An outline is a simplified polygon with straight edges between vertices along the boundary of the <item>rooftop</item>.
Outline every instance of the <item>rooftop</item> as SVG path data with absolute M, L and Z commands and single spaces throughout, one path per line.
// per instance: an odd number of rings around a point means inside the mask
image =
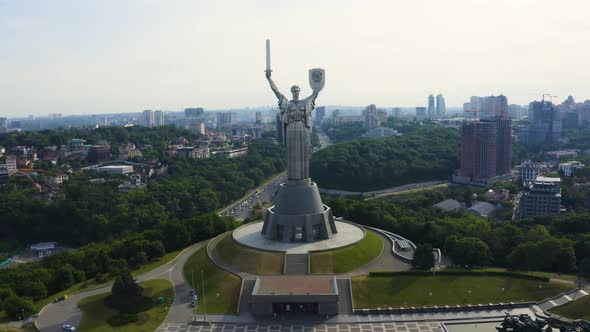
M 278 275 L 276 276 L 261 276 L 257 277 L 252 295 L 307 295 L 312 294 L 337 295 L 338 293 L 335 276 L 329 276 L 291 275 Z
M 31 244 L 31 249 L 36 250 L 42 250 L 53 249 L 56 247 L 57 243 L 58 242 L 42 242 L 32 245 Z
M 561 179 L 558 177 L 552 177 L 538 176 L 535 181 L 540 182 L 561 182 Z
M 439 208 L 448 211 L 457 209 L 461 209 L 463 206 L 461 203 L 453 199 L 448 199 L 433 205 L 433 207 Z
M 478 202 L 474 204 L 467 210 L 470 213 L 481 216 L 492 216 L 496 211 L 496 206 L 486 202 Z

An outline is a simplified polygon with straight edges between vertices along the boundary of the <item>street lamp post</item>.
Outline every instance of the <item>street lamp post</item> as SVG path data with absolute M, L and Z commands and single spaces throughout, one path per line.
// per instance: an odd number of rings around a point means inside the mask
M 202 290 L 204 315 L 204 320 L 207 321 L 206 306 L 205 294 L 204 279 L 204 270 L 202 270 Z

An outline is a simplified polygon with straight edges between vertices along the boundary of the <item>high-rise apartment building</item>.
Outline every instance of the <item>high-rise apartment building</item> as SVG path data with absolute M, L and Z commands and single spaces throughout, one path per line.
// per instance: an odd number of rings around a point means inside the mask
M 497 136 L 496 143 L 497 146 L 496 151 L 497 154 L 496 159 L 496 171 L 497 175 L 502 175 L 511 173 L 512 163 L 512 120 L 505 118 L 497 118 L 492 120 L 496 125 Z
M 262 113 L 258 111 L 258 112 L 255 113 L 255 123 L 258 124 L 262 124 Z
M 561 190 L 560 186 L 561 182 L 560 178 L 543 177 L 539 176 L 535 180 L 525 184 L 520 203 L 521 218 L 524 219 L 540 215 L 556 214 L 560 213 L 561 199 Z
M 164 113 L 164 112 L 160 110 L 156 110 L 155 112 L 154 110 L 153 126 L 162 126 L 165 124 Z
M 522 164 L 518 166 L 519 170 L 520 177 L 523 182 L 529 182 L 535 180 L 540 173 L 540 169 L 539 168 L 535 163 L 531 162 L 523 162 Z
M 92 162 L 100 162 L 107 161 L 109 160 L 111 155 L 110 146 L 107 144 L 99 144 L 97 145 L 93 145 L 88 148 L 88 153 L 86 159 L 87 161 Z
M 471 118 L 487 119 L 500 117 L 507 118 L 508 116 L 508 106 L 507 99 L 504 95 L 495 96 L 481 97 L 473 96 L 470 98 L 470 102 L 465 103 L 463 107 L 465 116 Z
M 11 155 L 7 155 L 5 159 L 6 170 L 8 174 L 8 175 L 12 175 L 16 173 L 18 171 L 17 164 L 17 156 L 10 154 Z
M 321 106 L 316 108 L 315 109 L 315 122 L 319 125 L 320 125 L 326 113 L 325 106 Z
M 371 104 L 364 109 L 362 113 L 364 117 L 364 125 L 365 129 L 369 130 L 373 128 L 379 127 L 381 124 L 381 119 L 379 118 L 377 109 L 375 105 Z
M 0 133 L 6 133 L 8 129 L 8 123 L 7 118 L 3 117 L 1 118 L 0 119 Z
M 435 113 L 435 99 L 434 95 L 430 94 L 428 97 L 428 109 L 427 109 L 429 118 L 430 117 L 434 117 Z
M 460 165 L 459 176 L 466 182 L 486 183 L 497 177 L 511 173 L 512 148 L 511 120 L 503 118 L 497 118 L 495 119 L 485 119 L 469 121 L 464 121 L 462 127 Z
M 142 123 L 145 127 L 152 128 L 154 125 L 154 112 L 151 110 L 144 110 L 142 114 Z
M 557 108 L 549 101 L 541 100 L 543 101 L 534 101 L 529 104 L 528 116 L 529 123 L 528 134 L 528 144 L 535 145 L 547 142 L 552 142 L 556 140 L 561 136 L 562 130 L 562 119 Z
M 218 112 L 217 115 L 217 128 L 219 128 L 236 125 L 237 121 L 237 114 L 234 112 Z
M 445 115 L 446 113 L 446 106 L 444 98 L 442 94 L 438 94 L 436 97 L 436 115 L 437 117 L 441 117 Z

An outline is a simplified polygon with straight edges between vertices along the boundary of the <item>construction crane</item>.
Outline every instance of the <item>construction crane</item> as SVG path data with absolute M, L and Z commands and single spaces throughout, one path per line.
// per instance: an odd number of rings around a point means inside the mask
M 555 98 L 559 97 L 558 96 L 552 95 L 548 93 L 543 93 L 542 95 L 542 99 L 543 103 L 545 101 L 545 97 L 549 97 L 549 102 L 553 103 L 552 102 L 552 99 Z

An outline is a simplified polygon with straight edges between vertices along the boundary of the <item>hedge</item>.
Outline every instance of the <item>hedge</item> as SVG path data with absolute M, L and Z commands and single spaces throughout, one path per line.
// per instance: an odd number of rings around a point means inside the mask
M 526 279 L 538 281 L 549 282 L 551 278 L 546 277 L 531 275 L 523 273 L 507 271 L 446 271 L 444 270 L 435 272 L 429 271 L 411 270 L 409 271 L 402 271 L 398 272 L 390 271 L 373 271 L 369 273 L 370 277 L 402 276 L 404 275 L 419 276 L 445 275 L 454 276 L 499 276 Z

